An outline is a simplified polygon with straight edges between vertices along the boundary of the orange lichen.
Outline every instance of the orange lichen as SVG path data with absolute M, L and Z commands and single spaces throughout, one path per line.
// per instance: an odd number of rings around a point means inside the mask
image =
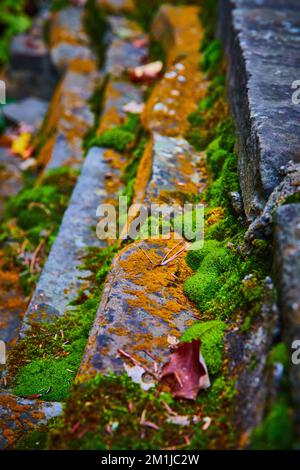
M 101 7 L 102 8 L 111 13 L 131 13 L 133 12 L 135 8 L 134 1 L 132 0 L 97 0 L 97 6 Z
M 187 117 L 196 110 L 197 103 L 204 97 L 208 84 L 199 68 L 199 61 L 200 57 L 199 46 L 203 33 L 198 17 L 199 9 L 193 6 L 180 8 L 167 5 L 161 8 L 153 27 L 154 36 L 163 42 L 167 52 L 167 71 L 163 78 L 155 87 L 147 103 L 142 117 L 142 121 L 146 129 L 156 131 L 164 135 L 175 136 L 184 135 L 189 126 Z

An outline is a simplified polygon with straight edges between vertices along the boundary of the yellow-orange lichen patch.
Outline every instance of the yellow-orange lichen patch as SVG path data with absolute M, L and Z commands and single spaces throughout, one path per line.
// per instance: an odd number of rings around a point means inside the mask
M 0 419 L 0 430 L 1 434 L 5 439 L 5 447 L 9 447 L 21 437 L 25 432 L 34 428 L 37 424 L 45 419 L 45 414 L 42 410 L 42 402 L 37 401 L 30 404 L 22 402 L 18 398 L 11 395 L 2 393 L 0 396 L 0 405 L 2 412 Z M 3 442 L 1 442 L 2 446 Z
M 40 166 L 45 167 L 51 159 L 52 155 L 58 136 L 66 141 L 67 154 L 64 161 L 65 165 L 69 164 L 76 167 L 82 160 L 82 140 L 92 124 L 92 113 L 90 116 L 90 123 L 87 119 L 87 113 L 90 113 L 88 100 L 92 95 L 99 78 L 97 73 L 94 69 L 93 64 L 88 61 L 78 61 L 74 59 L 68 72 L 58 85 L 52 98 L 44 124 L 35 142 L 35 146 L 39 149 L 37 161 Z
M 197 7 L 189 6 L 180 8 L 164 5 L 161 9 L 154 23 L 153 31 L 158 40 L 162 40 L 167 52 L 167 70 L 162 79 L 155 87 L 146 105 L 142 117 L 142 121 L 146 129 L 159 132 L 163 135 L 174 136 L 184 135 L 189 127 L 188 116 L 196 110 L 197 104 L 205 95 L 208 84 L 199 68 L 200 53 L 199 46 L 203 33 L 198 16 L 199 11 Z
M 134 12 L 135 8 L 135 5 L 133 0 L 97 0 L 97 5 L 102 8 L 111 13 L 130 13 Z
M 85 32 L 83 28 L 83 14 L 82 17 L 82 26 L 79 31 L 77 29 L 73 29 L 71 23 L 69 28 L 66 21 L 61 21 L 61 12 L 54 12 L 52 15 L 50 33 L 50 44 L 51 48 L 52 48 L 59 44 L 64 43 L 75 45 L 88 45 L 88 39 Z

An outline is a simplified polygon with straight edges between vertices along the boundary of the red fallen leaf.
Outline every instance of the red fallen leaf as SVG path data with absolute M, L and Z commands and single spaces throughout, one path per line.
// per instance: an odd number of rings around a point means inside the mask
M 171 392 L 174 397 L 180 397 L 188 399 L 195 400 L 200 389 L 204 389 L 210 386 L 210 383 L 207 368 L 203 358 L 200 352 L 200 340 L 194 340 L 189 343 L 180 343 L 171 355 L 169 362 L 163 366 L 161 373 L 160 380 L 168 383 L 171 389 Z
M 161 72 L 163 67 L 163 63 L 160 61 L 156 61 L 150 63 L 133 68 L 128 70 L 128 72 L 130 79 L 134 82 L 145 82 L 157 79 L 159 76 Z

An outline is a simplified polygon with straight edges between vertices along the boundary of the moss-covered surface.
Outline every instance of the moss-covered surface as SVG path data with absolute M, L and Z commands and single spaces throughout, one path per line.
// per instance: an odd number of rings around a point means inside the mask
M 90 292 L 89 296 L 79 293 L 78 298 L 74 303 L 74 311 L 68 311 L 63 317 L 59 317 L 53 322 L 33 325 L 24 339 L 20 339 L 10 354 L 8 364 L 9 374 L 13 379 L 13 392 L 19 396 L 27 396 L 39 394 L 45 399 L 59 401 L 66 399 L 81 361 L 88 337 L 99 303 L 104 281 L 109 270 L 110 264 L 115 252 L 115 246 L 100 250 L 89 249 L 82 267 L 90 271 Z
M 209 392 L 205 392 L 200 395 L 195 403 L 185 400 L 174 400 L 167 391 L 156 389 L 144 392 L 126 376 L 98 376 L 92 380 L 74 387 L 71 399 L 68 403 L 64 417 L 60 420 L 56 429 L 51 432 L 48 446 L 52 449 L 171 449 L 182 448 L 187 449 L 228 448 L 232 447 L 232 440 L 234 433 L 226 419 L 227 406 L 235 392 L 232 384 L 225 384 L 220 380 L 216 380 Z M 206 416 L 211 417 L 212 422 L 206 431 L 202 430 Z M 190 422 L 187 426 L 181 426 L 171 421 L 177 418 Z M 223 415 L 222 426 L 216 425 L 216 418 L 220 413 Z M 142 415 L 144 420 L 154 424 L 154 428 L 143 423 Z

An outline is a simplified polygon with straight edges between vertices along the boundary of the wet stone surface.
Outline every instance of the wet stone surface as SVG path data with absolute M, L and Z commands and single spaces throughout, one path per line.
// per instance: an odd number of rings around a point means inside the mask
M 300 77 L 299 50 L 300 15 L 298 0 L 283 2 L 268 0 L 254 1 L 231 0 L 229 6 L 227 0 L 220 1 L 219 19 L 219 34 L 224 43 L 227 54 L 229 75 L 229 96 L 238 131 L 240 180 L 246 213 L 251 220 L 261 212 L 269 196 L 282 179 L 280 168 L 291 160 L 295 162 L 300 162 L 300 106 L 292 103 L 292 83 Z
M 20 398 L 14 396 L 3 392 L 4 393 L 0 393 L 0 449 L 6 448 L 12 445 L 25 433 L 32 430 L 42 424 L 46 424 L 49 419 L 59 416 L 62 412 L 62 405 L 59 403 L 53 402 L 45 402 Z
M 190 144 L 184 139 L 164 136 L 154 133 L 153 138 L 152 165 L 152 172 L 151 179 L 147 187 L 145 197 L 145 202 L 153 202 L 161 197 L 164 202 L 172 203 L 176 198 L 176 194 L 180 193 L 181 203 L 190 196 L 197 194 L 200 188 L 200 179 L 204 176 L 201 175 L 199 166 L 201 159 L 200 155 L 194 151 Z

